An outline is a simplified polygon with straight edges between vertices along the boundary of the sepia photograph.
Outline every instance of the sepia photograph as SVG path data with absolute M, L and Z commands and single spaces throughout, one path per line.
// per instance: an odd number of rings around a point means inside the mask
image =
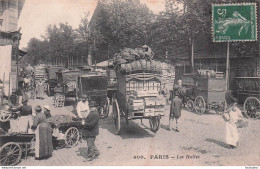
M 260 29 L 260 0 L 0 0 L 0 165 L 2 169 L 24 169 L 39 166 L 50 166 L 62 168 L 89 166 L 186 166 L 190 167 L 239 166 L 245 169 L 258 169 L 260 165 L 260 43 L 259 39 Z

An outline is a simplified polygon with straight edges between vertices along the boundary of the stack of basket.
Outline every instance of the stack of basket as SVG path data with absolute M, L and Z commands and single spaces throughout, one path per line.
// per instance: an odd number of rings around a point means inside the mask
M 55 107 L 64 107 L 65 100 L 65 96 L 60 94 L 55 94 L 54 99 L 54 103 Z

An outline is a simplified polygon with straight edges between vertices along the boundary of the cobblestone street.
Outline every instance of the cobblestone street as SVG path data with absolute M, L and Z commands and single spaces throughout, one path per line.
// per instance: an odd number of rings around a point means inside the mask
M 237 149 L 227 149 L 225 142 L 225 123 L 222 117 L 212 112 L 200 116 L 184 110 L 179 123 L 180 132 L 170 131 L 166 130 L 168 123 L 168 119 L 169 106 L 166 107 L 166 116 L 162 117 L 160 130 L 156 133 L 150 132 L 148 120 L 143 120 L 143 124 L 138 120 L 130 121 L 128 126 L 123 118 L 121 121 L 121 128 L 120 135 L 114 135 L 113 122 L 111 117 L 100 120 L 100 134 L 97 138 L 96 143 L 101 153 L 99 157 L 91 162 L 87 161 L 87 146 L 85 141 L 80 142 L 76 147 L 70 148 L 65 148 L 54 150 L 52 157 L 46 160 L 35 160 L 34 156 L 30 156 L 27 160 L 23 159 L 18 165 L 23 166 L 50 166 L 54 165 L 63 166 L 73 166 L 96 165 L 100 166 L 107 165 L 243 165 L 259 165 L 260 151 L 260 130 L 260 121 L 256 120 L 246 119 L 249 123 L 247 127 L 239 129 L 240 135 L 239 145 Z M 66 106 L 62 108 L 54 108 L 53 104 L 51 114 L 68 114 L 72 115 L 73 106 Z M 48 104 L 52 104 L 52 98 L 47 98 L 43 100 L 30 100 L 30 103 L 33 107 L 38 104 L 43 105 Z

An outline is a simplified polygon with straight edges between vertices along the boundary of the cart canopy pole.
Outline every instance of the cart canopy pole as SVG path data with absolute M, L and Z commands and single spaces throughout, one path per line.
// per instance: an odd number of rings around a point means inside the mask
M 227 43 L 227 53 L 226 68 L 226 89 L 228 92 L 229 88 L 229 77 L 230 63 L 229 54 L 230 56 L 230 49 L 229 51 L 230 45 L 228 41 Z

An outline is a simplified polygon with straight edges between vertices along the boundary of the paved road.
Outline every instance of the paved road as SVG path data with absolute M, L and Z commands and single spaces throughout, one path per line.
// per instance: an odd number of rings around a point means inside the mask
M 100 120 L 100 134 L 97 138 L 96 143 L 101 152 L 99 158 L 91 162 L 87 161 L 87 150 L 85 141 L 79 143 L 76 147 L 70 148 L 65 148 L 54 150 L 52 157 L 46 160 L 35 160 L 33 156 L 29 157 L 27 160 L 23 159 L 19 165 L 24 166 L 43 166 L 48 165 L 69 166 L 96 165 L 100 166 L 113 165 L 238 165 L 247 166 L 249 165 L 260 166 L 260 120 L 248 120 L 249 126 L 239 129 L 240 135 L 239 145 L 237 149 L 232 150 L 225 148 L 225 123 L 220 116 L 213 113 L 205 114 L 201 116 L 187 111 L 183 111 L 179 124 L 180 132 L 170 131 L 166 130 L 168 123 L 168 114 L 161 119 L 161 128 L 156 134 L 150 131 L 148 127 L 148 121 L 144 120 L 143 126 L 139 120 L 131 121 L 128 126 L 123 118 L 121 122 L 122 129 L 119 135 L 114 135 L 113 124 L 111 117 Z M 72 114 L 73 106 L 67 106 L 63 108 L 53 108 L 52 114 Z M 38 104 L 42 105 L 47 104 L 52 104 L 52 98 L 47 98 L 43 100 L 30 100 L 30 104 L 34 106 Z M 169 106 L 166 106 L 166 112 L 169 112 Z

